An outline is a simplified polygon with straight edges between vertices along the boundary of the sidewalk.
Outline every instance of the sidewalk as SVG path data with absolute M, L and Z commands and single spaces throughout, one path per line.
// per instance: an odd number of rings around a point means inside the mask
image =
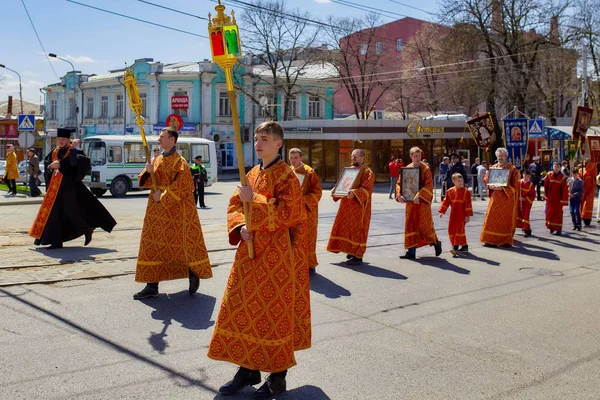
M 0 206 L 18 205 L 41 204 L 43 201 L 43 195 L 38 197 L 33 198 L 29 196 L 19 192 L 16 196 L 9 196 L 7 191 L 0 191 Z

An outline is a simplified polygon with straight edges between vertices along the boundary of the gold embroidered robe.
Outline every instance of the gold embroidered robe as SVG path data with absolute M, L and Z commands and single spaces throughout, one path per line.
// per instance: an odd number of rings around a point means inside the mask
M 246 228 L 254 233 L 254 259 L 249 259 L 247 243 L 241 239 L 240 229 L 244 224 L 243 205 L 236 190 L 230 201 L 227 216 L 229 240 L 232 245 L 239 244 L 228 280 L 214 332 L 209 347 L 208 356 L 213 359 L 231 362 L 249 369 L 270 372 L 278 372 L 288 369 L 296 364 L 294 351 L 311 347 L 310 293 L 307 262 L 303 257 L 306 253 L 306 242 L 303 235 L 306 221 L 299 181 L 287 164 L 280 160 L 262 170 L 257 165 L 247 174 L 248 184 L 253 188 L 254 197 L 249 206 L 250 220 Z
M 143 224 L 135 276 L 137 282 L 157 282 L 189 277 L 188 267 L 201 279 L 212 278 L 212 272 L 193 195 L 194 185 L 189 166 L 181 155 L 176 152 L 166 157 L 161 155 L 154 159 L 154 173 L 158 189 L 162 190 L 160 202 L 154 202 L 154 189 L 151 189 Z M 152 188 L 152 181 L 149 173 L 144 170 L 139 175 L 140 188 Z
M 511 163 L 507 163 L 503 168 L 498 164 L 493 165 L 492 168 L 501 168 L 510 170 L 509 175 L 508 185 L 498 190 L 494 190 L 488 189 L 490 199 L 480 238 L 480 242 L 496 245 L 513 245 L 513 237 L 515 232 L 516 226 L 518 204 L 519 178 L 519 172 Z M 484 179 L 487 185 L 489 174 L 488 170 Z
M 306 219 L 307 225 L 306 234 L 306 238 L 308 249 L 308 267 L 312 269 L 318 265 L 316 254 L 316 246 L 318 230 L 318 205 L 322 195 L 322 189 L 319 178 L 315 171 L 310 167 L 305 164 L 303 164 L 297 168 L 292 168 L 301 181 L 301 185 L 303 196 L 303 201 L 307 217 Z
M 327 247 L 327 251 L 337 254 L 341 252 L 360 258 L 365 254 L 371 218 L 371 211 L 372 193 L 375 181 L 375 177 L 373 173 L 368 167 L 362 166 L 363 170 L 360 177 L 360 183 L 356 188 L 351 190 L 354 195 L 353 200 L 346 197 L 341 198 L 340 205 L 334 221 Z M 340 197 L 334 197 L 334 201 L 339 201 Z

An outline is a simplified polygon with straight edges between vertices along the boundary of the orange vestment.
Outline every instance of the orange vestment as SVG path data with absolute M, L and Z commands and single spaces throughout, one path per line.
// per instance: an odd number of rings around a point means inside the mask
M 438 241 L 434 226 L 432 215 L 431 204 L 433 197 L 433 180 L 431 170 L 424 162 L 420 162 L 419 167 L 419 188 L 418 195 L 420 199 L 420 203 L 406 202 L 406 211 L 404 237 L 404 249 L 421 247 L 427 245 L 435 245 Z M 402 192 L 401 177 L 397 180 L 396 191 L 398 197 Z M 406 168 L 413 168 L 415 164 L 411 163 Z
M 507 187 L 506 185 L 499 190 L 487 189 L 490 194 L 490 198 L 480 238 L 480 242 L 496 245 L 512 245 L 514 233 L 516 228 L 517 211 L 518 207 L 519 172 L 511 163 L 507 163 L 503 168 L 498 164 L 493 165 L 492 168 L 510 169 Z M 485 183 L 487 184 L 490 171 L 488 171 L 484 179 Z
M 548 229 L 555 231 L 561 231 L 563 223 L 563 207 L 568 205 L 568 191 L 567 178 L 561 173 L 556 174 L 552 171 L 546 175 L 544 182 L 544 190 L 546 201 L 546 225 Z
M 583 182 L 584 188 L 581 206 L 581 216 L 582 220 L 591 220 L 593 217 L 593 205 L 596 193 L 596 177 L 598 173 L 596 162 L 588 161 L 584 168 L 580 172 Z
M 229 240 L 232 245 L 239 244 L 228 280 L 216 325 L 209 347 L 208 355 L 211 359 L 228 361 L 249 369 L 270 372 L 278 372 L 288 369 L 296 364 L 294 351 L 311 347 L 310 285 L 306 260 L 300 257 L 307 252 L 304 239 L 305 215 L 299 181 L 287 164 L 279 159 L 264 169 L 256 165 L 247 175 L 247 179 L 254 192 L 253 201 L 249 204 L 250 220 L 246 228 L 254 233 L 253 245 L 255 254 L 254 259 L 249 259 L 247 243 L 241 240 L 240 229 L 244 224 L 243 205 L 236 190 L 230 201 L 227 214 Z
M 315 268 L 318 264 L 316 253 L 316 247 L 318 228 L 318 205 L 322 195 L 322 188 L 318 176 L 314 170 L 305 164 L 303 164 L 297 168 L 292 168 L 301 182 L 304 204 L 307 218 L 306 239 L 308 247 L 308 265 L 310 269 Z
M 525 231 L 531 231 L 530 220 L 530 213 L 532 206 L 532 204 L 536 197 L 535 186 L 532 182 L 525 182 L 522 178 L 519 183 L 520 192 L 519 197 L 519 204 L 517 222 L 516 226 L 521 228 Z M 523 200 L 520 199 L 522 196 Z
M 448 230 L 450 241 L 453 246 L 463 246 L 467 245 L 467 241 L 465 231 L 466 217 L 473 216 L 471 193 L 464 187 L 459 188 L 453 187 L 447 190 L 445 197 L 439 209 L 439 213 L 445 213 L 450 206 L 452 207 L 449 221 Z
M 137 282 L 157 282 L 189 277 L 188 267 L 199 277 L 205 279 L 213 276 L 193 195 L 194 185 L 188 164 L 181 155 L 176 152 L 167 156 L 161 155 L 154 159 L 154 173 L 157 187 L 162 190 L 160 203 L 154 201 L 154 189 L 151 190 L 143 224 L 135 278 Z M 138 176 L 140 187 L 151 188 L 153 184 L 149 174 L 145 170 Z
M 366 250 L 366 245 L 368 236 L 371 217 L 371 211 L 372 193 L 375 181 L 375 177 L 373 173 L 368 167 L 362 166 L 362 172 L 360 173 L 360 184 L 354 189 L 350 190 L 354 195 L 353 199 L 342 197 L 336 217 L 334 221 L 332 229 L 327 247 L 327 251 L 334 253 L 342 252 L 357 258 L 362 258 Z M 335 202 L 341 199 L 338 197 L 334 197 Z

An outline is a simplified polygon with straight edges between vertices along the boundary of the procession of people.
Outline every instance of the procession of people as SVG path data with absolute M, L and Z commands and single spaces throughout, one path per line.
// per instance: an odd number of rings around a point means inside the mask
M 258 126 L 254 133 L 254 149 L 261 162 L 247 173 L 247 185 L 238 185 L 226 208 L 229 243 L 237 248 L 208 350 L 208 358 L 230 362 L 238 367 L 232 379 L 218 389 L 222 395 L 233 395 L 246 387 L 264 383 L 252 394 L 255 399 L 271 398 L 286 390 L 286 374 L 296 364 L 295 351 L 311 348 L 312 338 L 310 284 L 318 263 L 317 234 L 322 187 L 316 171 L 304 163 L 302 149 L 288 149 L 288 164 L 282 159 L 283 129 L 277 122 L 269 121 Z M 171 126 L 160 131 L 158 142 L 160 149 L 139 174 L 140 187 L 150 189 L 137 257 L 135 281 L 146 284 L 133 298 L 139 300 L 159 298 L 159 282 L 188 278 L 190 296 L 198 291 L 201 280 L 212 278 L 212 271 L 196 204 L 204 209 L 203 190 L 205 174 L 199 156 L 192 167 L 177 151 L 178 131 Z M 478 159 L 471 170 L 480 177 L 470 191 L 463 162 L 454 154 L 447 158 L 442 201 L 437 210 L 441 219 L 450 208 L 448 231 L 452 256 L 469 254 L 466 226 L 474 214 L 472 201 L 476 194 L 489 197 L 480 239 L 485 247 L 513 247 L 516 228 L 522 228 L 525 237 L 532 236 L 531 209 L 537 195 L 531 167 L 535 160 L 520 171 L 510 162 L 506 148 L 499 148 L 494 152 L 497 162 L 488 169 Z M 59 129 L 57 147 L 45 157 L 47 189 L 41 207 L 29 232 L 37 245 L 49 245 L 48 249 L 61 249 L 64 243 L 84 235 L 87 246 L 96 227 L 111 232 L 117 222 L 83 184 L 82 179 L 90 170 L 90 160 L 78 149 L 79 140 L 71 140 L 71 130 Z M 325 250 L 346 255 L 342 263 L 360 268 L 371 268 L 362 261 L 368 246 L 375 175 L 368 165 L 365 149 L 352 150 L 350 161 L 330 193 L 331 201 L 340 203 Z M 437 236 L 433 220 L 434 176 L 419 147 L 412 147 L 409 152 L 411 163 L 391 171 L 394 199 L 404 206 L 404 253 L 399 255 L 402 260 L 416 260 L 416 249 L 429 245 L 434 248 L 435 256 L 442 255 L 442 243 Z M 546 225 L 552 234 L 560 236 L 563 231 L 563 207 L 568 206 L 575 231 L 591 224 L 597 180 L 596 164 L 587 160 L 582 166 L 567 173 L 557 161 L 543 179 Z M 504 176 L 504 183 L 498 183 L 497 173 Z M 32 173 L 40 172 L 34 161 Z M 30 160 L 34 159 L 35 151 L 30 150 Z M 261 373 L 270 373 L 264 382 Z

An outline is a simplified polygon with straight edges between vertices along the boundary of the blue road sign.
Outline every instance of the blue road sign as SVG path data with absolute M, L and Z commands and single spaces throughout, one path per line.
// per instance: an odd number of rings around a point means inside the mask
M 529 122 L 529 133 L 535 135 L 542 135 L 544 132 L 544 120 L 542 119 L 530 119 Z
M 20 114 L 22 115 L 18 115 L 18 130 L 21 131 L 34 131 L 35 129 L 35 116 L 31 114 Z

